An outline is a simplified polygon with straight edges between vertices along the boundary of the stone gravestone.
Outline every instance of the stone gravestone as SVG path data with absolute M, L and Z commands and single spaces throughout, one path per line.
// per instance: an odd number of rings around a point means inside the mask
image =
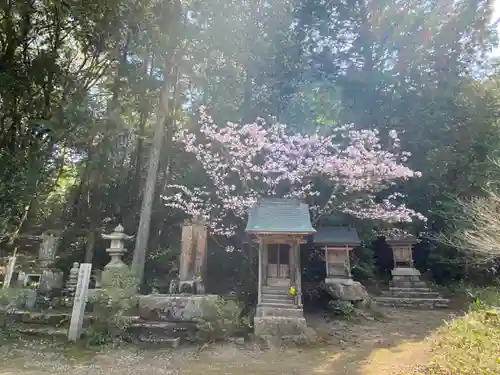
M 39 289 L 42 293 L 51 291 L 53 289 L 59 289 L 63 287 L 63 272 L 51 268 L 55 260 L 56 252 L 60 238 L 53 233 L 45 232 L 47 233 L 42 234 L 42 242 L 39 248 L 38 259 L 41 270 L 40 283 Z
M 79 268 L 78 281 L 76 289 L 68 335 L 68 339 L 71 341 L 75 341 L 79 339 L 81 335 L 85 310 L 88 296 L 88 291 L 92 268 L 91 263 L 82 263 Z
M 55 259 L 56 252 L 59 241 L 60 238 L 53 233 L 47 232 L 42 234 L 42 242 L 40 245 L 38 253 L 38 258 L 41 269 L 46 269 L 50 267 L 54 263 Z
M 9 261 L 7 266 L 5 275 L 3 283 L 3 287 L 4 289 L 9 287 L 12 279 L 13 274 L 15 269 L 15 265 L 17 257 L 15 255 L 10 257 L 9 256 Z

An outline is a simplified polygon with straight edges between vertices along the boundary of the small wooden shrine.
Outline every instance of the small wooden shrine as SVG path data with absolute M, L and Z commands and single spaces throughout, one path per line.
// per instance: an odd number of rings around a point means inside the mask
M 413 235 L 405 233 L 397 233 L 386 236 L 386 243 L 391 247 L 393 254 L 394 268 L 414 268 L 412 250 L 413 246 L 417 241 L 416 237 Z
M 271 287 L 277 289 L 281 288 L 287 291 L 291 287 L 295 288 L 294 303 L 296 307 L 302 308 L 301 285 L 300 244 L 305 242 L 304 238 L 316 231 L 311 224 L 308 205 L 293 199 L 279 199 L 267 198 L 259 201 L 249 211 L 246 232 L 252 236 L 254 241 L 259 244 L 258 254 L 258 304 L 261 305 L 263 301 L 263 287 Z
M 324 249 L 324 253 L 326 268 L 326 279 L 351 279 L 350 255 L 350 251 L 361 244 L 355 228 L 345 227 L 323 226 L 325 227 L 319 227 L 313 237 L 313 242 L 314 246 Z

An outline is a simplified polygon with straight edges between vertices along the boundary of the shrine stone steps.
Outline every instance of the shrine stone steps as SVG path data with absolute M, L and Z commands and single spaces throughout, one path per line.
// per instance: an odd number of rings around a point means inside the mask
M 294 304 L 292 297 L 288 295 L 267 294 L 263 294 L 262 297 L 261 303 L 267 303 L 284 305 L 288 305 L 293 306 Z
M 423 281 L 415 281 L 411 280 L 403 281 L 399 280 L 397 281 L 391 281 L 391 285 L 392 287 L 401 288 L 409 288 L 416 289 L 427 288 L 427 284 Z
M 419 292 L 432 292 L 432 289 L 427 287 L 415 287 L 411 288 L 401 287 L 391 287 L 390 286 L 389 291 L 400 292 L 410 291 Z
M 410 298 L 388 297 L 383 296 L 374 298 L 377 305 L 383 306 L 413 308 L 447 308 L 449 304 L 449 300 L 442 298 Z
M 280 295 L 289 296 L 289 287 L 275 286 L 263 286 L 262 289 L 262 293 L 265 294 L 269 294 Z
M 267 298 L 265 298 L 264 295 L 261 301 L 261 305 L 265 305 L 278 307 L 291 308 L 295 307 L 295 305 L 293 302 L 293 301 L 278 300 Z
M 409 298 L 414 298 L 433 299 L 441 297 L 438 292 L 430 291 L 423 291 L 410 289 L 395 290 L 393 289 L 388 291 L 382 291 L 382 297 Z
M 267 304 L 262 304 L 258 307 L 257 312 L 257 317 L 269 317 L 298 318 L 303 318 L 303 313 L 302 309 L 296 307 L 293 304 L 290 306 L 273 304 L 265 303 Z
M 135 344 L 149 347 L 153 346 L 162 347 L 175 348 L 179 346 L 181 342 L 194 342 L 196 339 L 196 322 L 180 322 L 158 321 L 136 321 L 127 330 L 127 339 Z

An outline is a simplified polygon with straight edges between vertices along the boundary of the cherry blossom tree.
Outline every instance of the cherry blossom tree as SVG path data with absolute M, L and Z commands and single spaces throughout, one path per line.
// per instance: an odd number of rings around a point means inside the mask
M 399 138 L 395 131 L 388 133 L 391 144 L 387 151 L 382 148 L 377 130 L 352 130 L 352 126 L 339 127 L 330 135 L 291 133 L 283 123 L 266 127 L 262 120 L 249 124 L 228 123 L 223 127 L 218 127 L 202 108 L 198 133 L 182 131 L 177 134 L 176 140 L 182 143 L 185 151 L 194 155 L 208 177 L 211 185 L 191 187 L 180 185 L 168 185 L 172 193 L 163 197 L 167 206 L 178 208 L 190 216 L 200 217 L 207 221 L 215 234 L 231 236 L 242 222 L 248 209 L 261 197 L 297 198 L 309 203 L 314 221 L 337 210 L 360 218 L 399 222 L 409 222 L 415 219 L 426 220 L 422 215 L 406 207 L 402 201 L 404 197 L 401 193 L 389 193 L 381 200 L 379 194 L 399 181 L 421 176 L 420 172 L 414 171 L 402 164 L 409 157 L 409 152 L 401 152 Z

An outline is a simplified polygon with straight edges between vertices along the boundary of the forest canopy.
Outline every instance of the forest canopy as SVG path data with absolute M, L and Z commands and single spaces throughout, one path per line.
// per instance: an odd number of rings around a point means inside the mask
M 136 265 L 162 257 L 170 258 L 178 245 L 177 225 L 197 210 L 208 217 L 215 198 L 224 211 L 211 215 L 216 230 L 224 220 L 230 220 L 231 235 L 239 224 L 225 214 L 242 220 L 250 198 L 271 193 L 310 199 L 317 198 L 311 205 L 322 212 L 322 220 L 352 224 L 364 229 L 399 227 L 417 233 L 438 234 L 449 229 L 460 230 L 456 202 L 487 195 L 484 188 L 496 179 L 499 140 L 500 77 L 491 52 L 497 45 L 496 31 L 491 19 L 493 0 L 426 1 L 422 0 L 271 0 L 84 1 L 7 1 L 0 8 L 0 236 L 6 256 L 20 235 L 57 229 L 62 232 L 61 258 L 67 261 L 104 257 L 99 234 L 121 222 L 129 234 L 137 234 L 133 260 Z M 459 248 L 428 240 L 425 267 L 446 267 L 452 275 L 462 263 Z M 197 199 L 196 210 L 187 208 L 178 198 L 187 191 Z M 217 169 L 218 157 L 234 167 L 232 171 Z M 244 181 L 267 170 L 269 175 L 249 184 Z M 288 187 L 276 183 L 275 177 L 287 175 Z M 199 147 L 216 141 L 221 151 Z M 270 146 L 276 141 L 288 149 L 282 152 Z M 249 145 L 241 132 L 252 135 L 255 144 Z M 250 156 L 259 160 L 251 165 L 241 159 Z M 261 156 L 263 151 L 274 153 L 275 159 Z M 329 153 L 321 149 L 319 142 L 328 143 Z M 194 144 L 179 134 L 195 136 Z M 278 164 L 289 162 L 285 174 Z M 210 116 L 199 117 L 202 106 Z

